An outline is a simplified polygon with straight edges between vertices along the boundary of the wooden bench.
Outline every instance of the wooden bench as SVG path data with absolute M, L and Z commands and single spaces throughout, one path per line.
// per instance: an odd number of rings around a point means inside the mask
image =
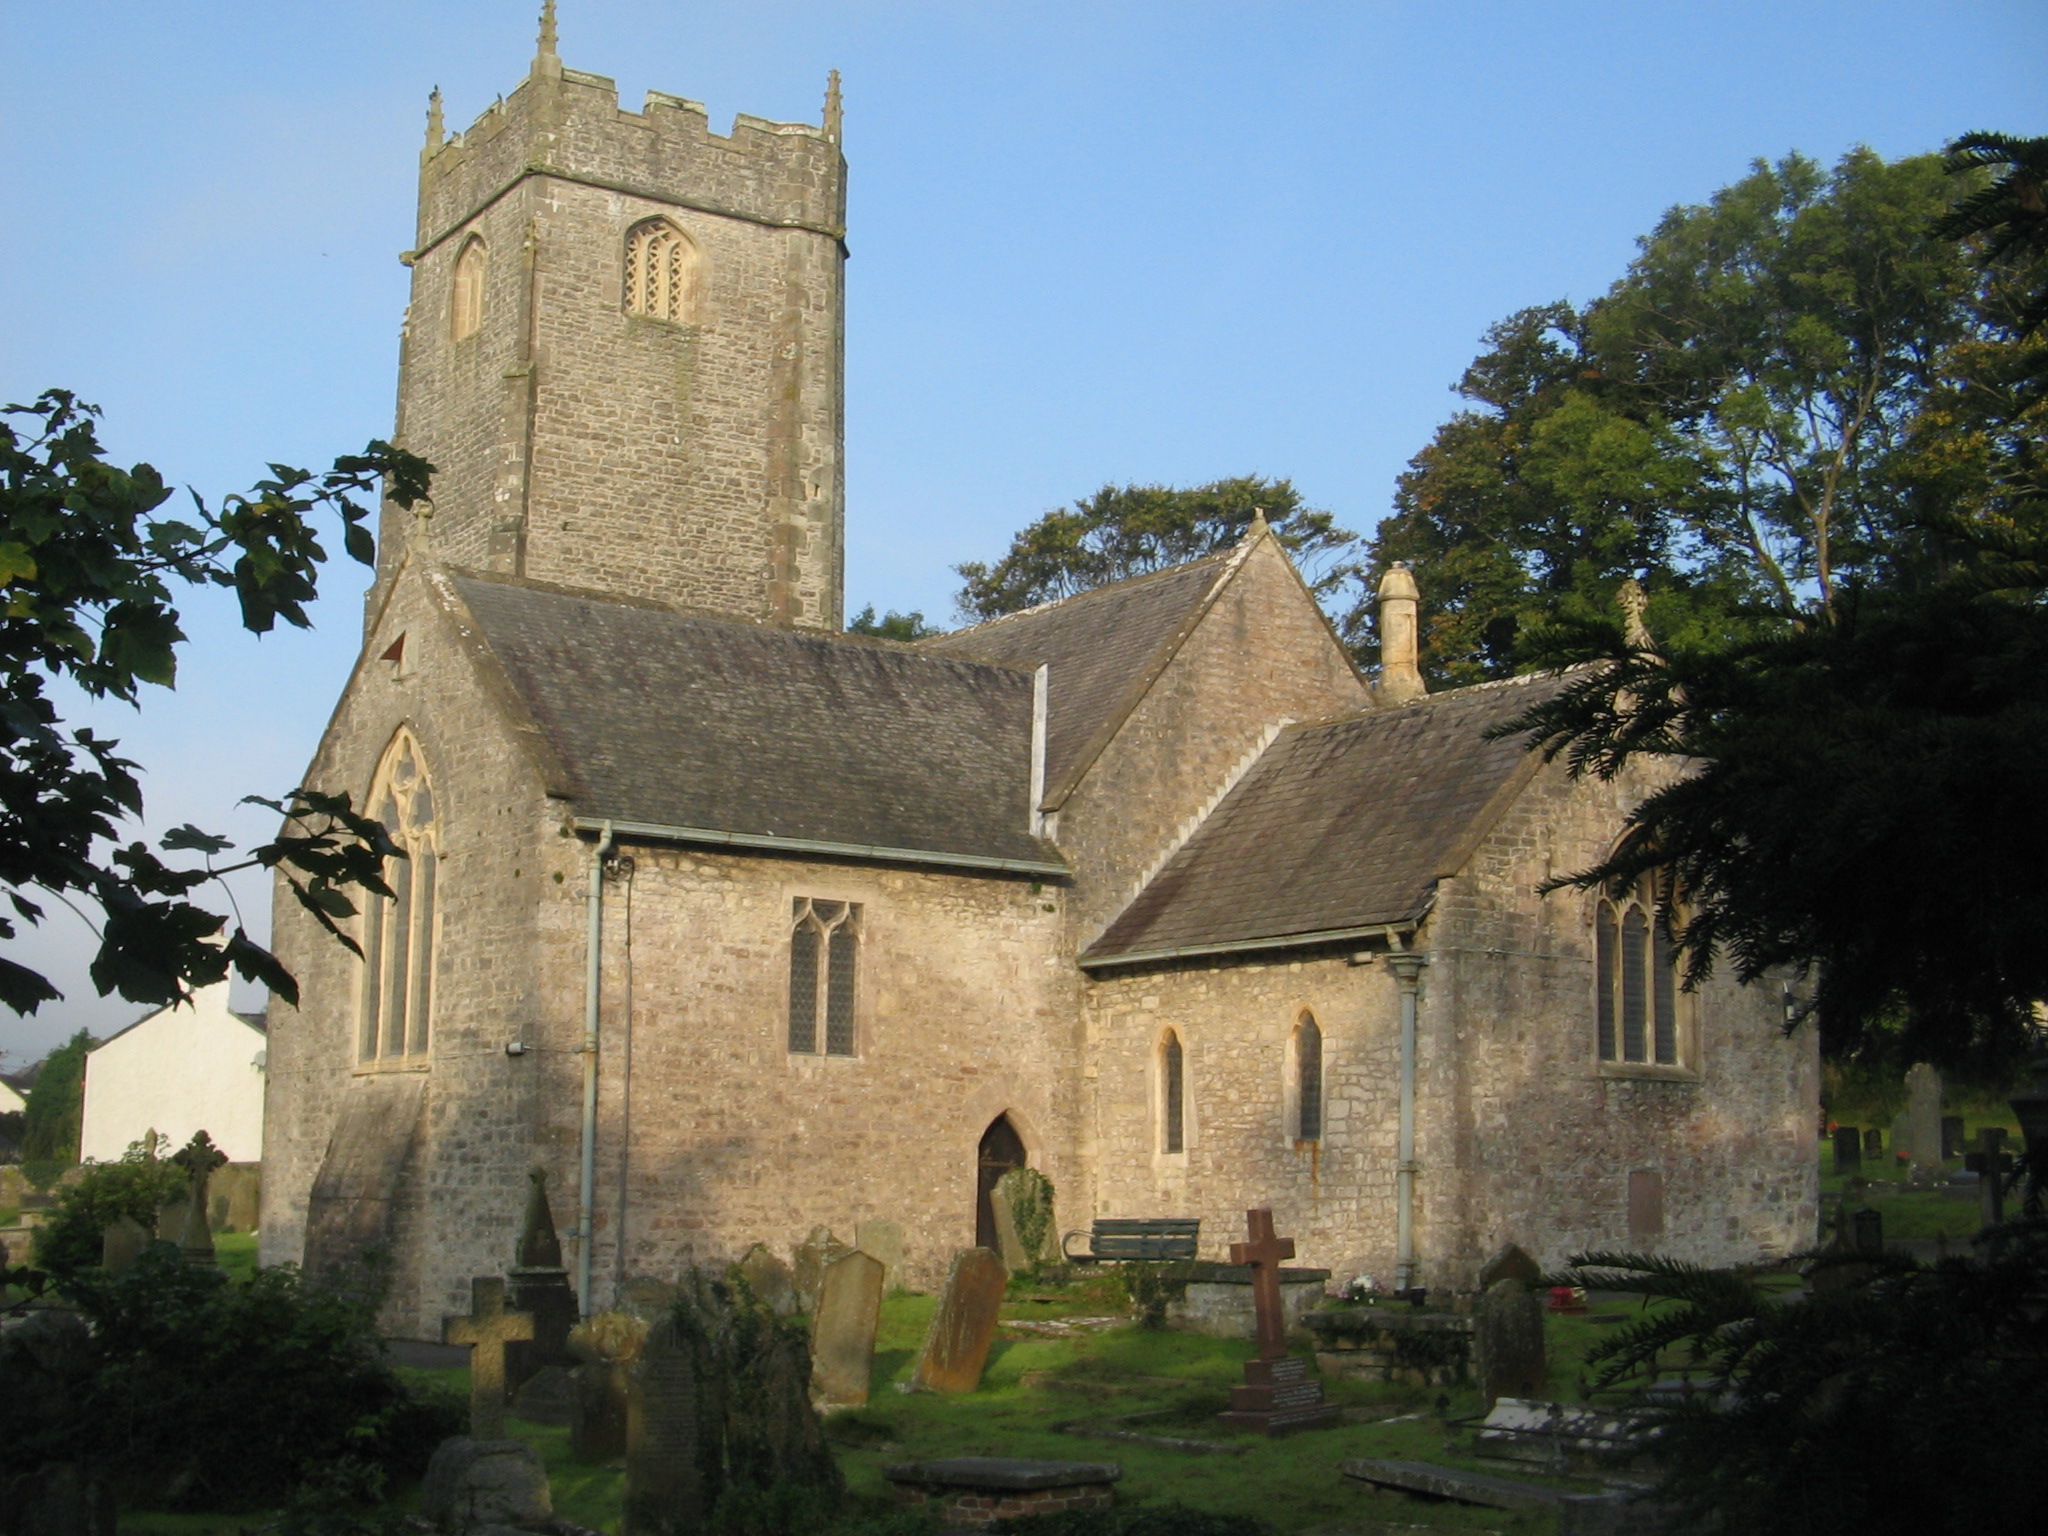
M 1192 1260 L 1196 1257 L 1200 1218 L 1127 1219 L 1123 1218 L 1097 1218 L 1088 1234 L 1089 1253 L 1075 1254 L 1070 1245 L 1085 1234 L 1076 1231 L 1067 1233 L 1062 1241 L 1062 1255 L 1071 1262 Z

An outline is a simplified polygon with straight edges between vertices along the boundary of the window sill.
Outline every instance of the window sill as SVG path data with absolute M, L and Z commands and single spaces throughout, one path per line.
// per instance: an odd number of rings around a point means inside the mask
M 1689 1083 L 1701 1082 L 1702 1075 L 1697 1068 L 1683 1065 L 1660 1065 L 1652 1063 L 1603 1061 L 1596 1064 L 1597 1076 L 1602 1079 L 1629 1079 Z
M 399 1073 L 424 1073 L 430 1070 L 431 1058 L 410 1057 L 367 1062 L 359 1061 L 352 1066 L 352 1076 L 366 1076 Z

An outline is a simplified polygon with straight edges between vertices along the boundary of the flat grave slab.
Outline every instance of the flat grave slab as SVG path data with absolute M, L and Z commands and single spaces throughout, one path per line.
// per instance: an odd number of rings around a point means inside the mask
M 1111 1506 L 1122 1471 L 1118 1464 L 1035 1460 L 993 1457 L 959 1457 L 920 1462 L 893 1464 L 882 1469 L 900 1505 L 936 1507 L 941 1527 L 950 1530 L 985 1530 L 999 1522 L 1023 1516 Z

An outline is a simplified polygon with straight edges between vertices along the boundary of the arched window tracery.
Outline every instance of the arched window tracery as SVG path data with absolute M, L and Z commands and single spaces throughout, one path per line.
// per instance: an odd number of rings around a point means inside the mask
M 461 340 L 475 334 L 481 327 L 484 307 L 487 249 L 481 237 L 471 236 L 461 248 L 454 266 L 450 298 L 450 329 L 453 340 Z
M 627 235 L 624 280 L 625 307 L 628 314 L 677 323 L 694 322 L 700 258 L 696 244 L 667 219 L 655 218 L 635 226 Z
M 362 913 L 363 982 L 359 1013 L 358 1059 L 366 1063 L 424 1057 L 430 1049 L 438 869 L 435 796 L 416 742 L 409 732 L 401 732 L 387 751 L 369 799 L 372 813 L 406 857 L 387 859 L 383 874 L 392 895 L 367 894 Z
M 1647 876 L 1625 895 L 1603 895 L 1594 912 L 1595 1014 L 1597 1051 L 1601 1062 L 1675 1067 L 1684 1065 L 1678 948 L 1660 912 L 1654 880 Z

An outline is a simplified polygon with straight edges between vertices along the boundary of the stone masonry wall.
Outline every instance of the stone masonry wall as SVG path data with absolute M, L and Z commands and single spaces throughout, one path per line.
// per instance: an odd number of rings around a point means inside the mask
M 710 134 L 701 105 L 654 94 L 643 113 L 621 112 L 610 81 L 569 71 L 559 79 L 536 75 L 422 164 L 420 233 L 401 367 L 399 440 L 437 465 L 431 535 L 436 560 L 664 601 L 730 616 L 835 630 L 841 621 L 844 159 L 821 129 L 740 118 L 730 139 Z M 701 254 L 695 306 L 682 324 L 625 314 L 623 278 L 627 232 L 656 215 L 682 229 Z M 455 340 L 449 303 L 456 257 L 473 235 L 488 248 L 482 327 Z M 388 578 L 418 525 L 388 510 L 383 571 Z

